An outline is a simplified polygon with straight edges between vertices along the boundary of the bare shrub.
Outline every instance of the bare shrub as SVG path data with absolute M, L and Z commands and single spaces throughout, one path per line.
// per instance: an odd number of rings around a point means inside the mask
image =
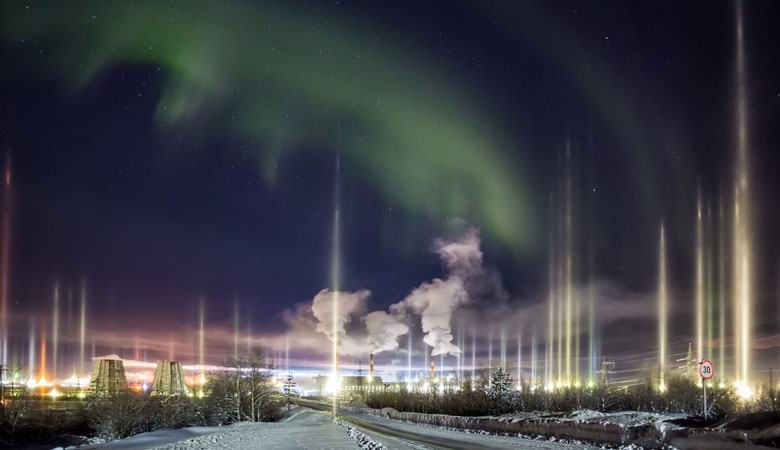
M 108 440 L 128 437 L 141 432 L 148 431 L 148 424 L 144 413 L 146 397 L 130 393 L 118 394 L 119 395 L 96 397 L 90 399 L 88 407 L 90 414 L 89 420 L 97 436 Z
M 39 443 L 65 442 L 78 443 L 73 435 L 82 435 L 89 434 L 91 430 L 87 423 L 84 405 L 79 402 L 74 402 L 67 408 L 51 408 L 51 400 L 34 396 L 27 388 L 7 393 L 5 405 L 0 406 L 0 448 L 16 446 L 24 447 Z
M 466 416 L 495 415 L 527 411 L 542 411 L 560 413 L 569 413 L 576 410 L 585 409 L 606 412 L 631 410 L 664 413 L 686 413 L 697 416 L 702 413 L 702 387 L 685 377 L 680 376 L 667 379 L 667 392 L 660 392 L 649 380 L 633 386 L 617 388 L 608 386 L 572 387 L 549 391 L 524 385 L 518 390 L 514 389 L 499 396 L 492 390 L 483 385 L 472 386 L 470 382 L 465 382 L 460 389 L 428 392 L 388 391 L 366 393 L 363 400 L 368 407 L 377 408 L 391 407 L 399 411 Z M 733 387 L 708 387 L 709 414 L 715 418 L 724 418 L 746 410 L 772 407 L 773 396 L 767 388 L 762 390 L 757 401 L 747 405 L 738 403 Z

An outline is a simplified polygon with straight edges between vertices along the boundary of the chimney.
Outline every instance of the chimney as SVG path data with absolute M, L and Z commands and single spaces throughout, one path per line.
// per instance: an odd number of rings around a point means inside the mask
M 374 377 L 375 363 L 375 358 L 374 353 L 370 353 L 369 356 L 368 378 L 368 382 L 372 382 Z

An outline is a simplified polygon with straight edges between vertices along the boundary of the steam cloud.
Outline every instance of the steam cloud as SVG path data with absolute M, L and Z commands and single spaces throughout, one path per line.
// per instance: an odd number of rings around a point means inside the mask
M 333 317 L 334 311 L 333 305 L 335 292 L 323 288 L 315 297 L 312 304 L 312 311 L 314 315 L 318 320 L 315 330 L 322 333 L 332 340 L 335 331 L 339 336 L 345 334 L 345 327 L 351 320 L 353 313 L 365 309 L 365 302 L 371 294 L 369 290 L 362 290 L 353 293 L 347 292 L 339 292 L 337 316 L 335 322 Z
M 409 333 L 409 328 L 400 318 L 387 313 L 383 311 L 376 311 L 370 313 L 363 318 L 368 332 L 367 342 L 371 347 L 373 354 L 398 348 L 398 338 L 403 335 Z
M 371 312 L 363 316 L 361 320 L 365 325 L 366 333 L 363 337 L 347 332 L 347 326 L 352 322 L 353 316 L 363 315 L 366 310 L 366 303 L 371 294 L 369 290 L 362 290 L 355 292 L 345 292 L 339 291 L 337 316 L 334 323 L 333 310 L 334 292 L 326 289 L 319 292 L 313 300 L 311 310 L 317 321 L 315 330 L 326 335 L 333 342 L 334 334 L 334 327 L 339 343 L 339 352 L 343 354 L 358 355 L 370 352 L 377 353 L 398 348 L 398 338 L 409 331 L 408 326 L 399 318 L 382 311 Z
M 366 311 L 365 304 L 371 293 L 367 290 L 362 290 L 355 292 L 339 292 L 338 299 L 338 310 L 334 321 L 334 291 L 323 289 L 316 295 L 312 303 L 312 312 L 317 321 L 315 330 L 327 336 L 329 340 L 334 341 L 334 334 L 338 337 L 339 353 L 357 355 L 367 352 L 366 344 L 348 335 L 346 327 L 352 320 L 352 315 Z
M 476 229 L 472 229 L 455 241 L 436 240 L 434 248 L 448 268 L 449 276 L 446 280 L 437 279 L 424 283 L 410 293 L 403 301 L 391 306 L 391 312 L 402 315 L 410 311 L 421 316 L 421 326 L 424 333 L 424 342 L 432 348 L 432 355 L 448 354 L 455 355 L 461 353 L 461 349 L 452 343 L 453 337 L 451 327 L 452 317 L 457 307 L 469 301 L 469 296 L 465 287 L 465 282 L 474 275 L 483 273 L 479 234 Z
M 453 355 L 461 353 L 461 349 L 452 343 L 453 339 L 451 324 L 455 310 L 470 299 L 465 284 L 476 275 L 484 274 L 478 230 L 471 229 L 455 240 L 436 239 L 434 248 L 449 272 L 446 279 L 434 279 L 417 287 L 402 301 L 391 306 L 390 312 L 376 311 L 368 313 L 366 303 L 372 292 L 365 290 L 350 292 L 339 292 L 338 311 L 334 322 L 333 311 L 334 292 L 326 289 L 319 292 L 312 302 L 311 311 L 316 321 L 315 330 L 325 335 L 332 341 L 335 333 L 339 342 L 339 353 L 357 355 L 370 352 L 378 353 L 399 348 L 398 338 L 410 332 L 406 322 L 409 314 L 419 315 L 425 343 L 432 348 L 432 355 L 449 354 Z M 354 317 L 361 317 L 360 321 L 365 325 L 365 330 L 354 330 Z

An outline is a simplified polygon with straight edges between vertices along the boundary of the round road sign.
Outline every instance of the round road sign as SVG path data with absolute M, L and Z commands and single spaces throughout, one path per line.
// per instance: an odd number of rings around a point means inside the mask
M 709 360 L 704 360 L 699 363 L 699 374 L 704 381 L 709 380 L 714 377 L 715 372 L 713 363 Z

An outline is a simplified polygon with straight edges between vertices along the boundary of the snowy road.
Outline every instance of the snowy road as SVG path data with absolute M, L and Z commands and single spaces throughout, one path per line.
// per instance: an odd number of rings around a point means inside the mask
M 79 449 L 111 450 L 130 450 L 151 449 L 168 450 L 235 449 L 239 450 L 260 449 L 288 449 L 293 450 L 324 449 L 360 449 L 358 441 L 349 435 L 347 427 L 333 421 L 328 413 L 298 406 L 285 420 L 275 423 L 242 423 L 224 427 L 200 427 L 144 433 L 130 438 L 99 445 L 84 446 Z M 461 431 L 408 423 L 380 417 L 351 415 L 342 418 L 342 422 L 355 428 L 376 442 L 391 450 L 402 449 L 543 449 L 555 450 L 592 448 L 582 444 L 573 444 L 509 437 L 468 433 Z
M 582 449 L 586 450 L 598 448 L 579 443 L 573 444 L 514 437 L 471 433 L 462 431 L 405 422 L 381 417 L 364 415 L 356 416 L 343 416 L 344 421 L 354 426 L 373 440 L 381 443 L 389 449 L 406 449 L 413 448 L 466 450 L 467 449 L 538 449 L 549 450 Z

